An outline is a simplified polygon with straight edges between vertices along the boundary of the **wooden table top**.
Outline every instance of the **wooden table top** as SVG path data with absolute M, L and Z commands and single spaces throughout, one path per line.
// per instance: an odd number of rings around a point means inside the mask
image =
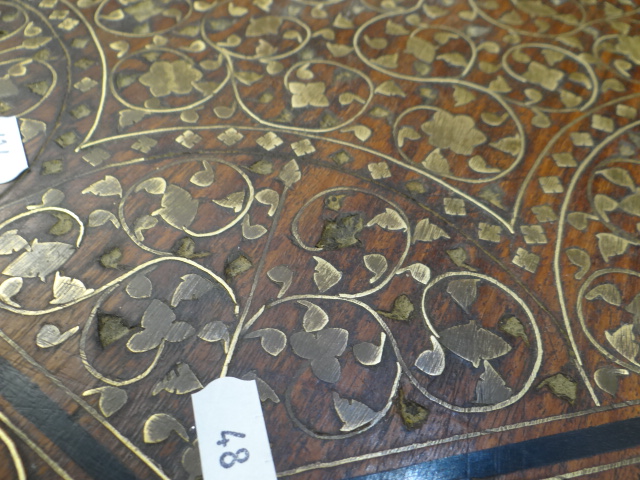
M 257 380 L 277 473 L 287 479 L 503 478 L 638 478 L 640 458 L 640 269 L 640 9 L 633 0 L 230 0 L 1 0 L 0 5 L 0 116 L 17 116 L 30 168 L 0 192 L 0 477 L 50 479 L 197 479 L 201 475 L 191 395 L 222 375 Z

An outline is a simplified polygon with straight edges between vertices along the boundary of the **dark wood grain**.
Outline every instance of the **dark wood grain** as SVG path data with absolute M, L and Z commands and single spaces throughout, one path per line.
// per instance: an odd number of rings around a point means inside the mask
M 509 478 L 635 475 L 639 448 L 597 428 L 634 419 L 640 407 L 638 321 L 640 317 L 638 128 L 640 44 L 637 9 L 633 2 L 468 0 L 286 2 L 263 0 L 230 2 L 13 0 L 0 4 L 0 115 L 17 115 L 31 168 L 0 191 L 0 430 L 0 478 L 12 478 L 22 462 L 31 478 L 105 478 L 100 469 L 118 477 L 194 479 L 200 475 L 190 394 L 223 375 L 258 379 L 276 469 L 283 478 L 350 478 L 454 458 L 478 458 L 559 434 L 575 442 L 589 431 L 602 432 L 602 450 L 578 449 L 507 470 L 485 470 Z M 383 478 L 402 478 L 402 469 Z

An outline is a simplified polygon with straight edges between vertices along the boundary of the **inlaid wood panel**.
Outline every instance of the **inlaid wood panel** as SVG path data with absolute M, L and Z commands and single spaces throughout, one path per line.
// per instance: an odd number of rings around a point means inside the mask
M 640 241 L 640 116 L 640 10 L 632 0 L 288 0 L 42 0 L 0 1 L 0 115 L 17 115 L 31 169 L 1 189 L 0 223 L 0 476 L 46 478 L 132 478 L 197 479 L 201 474 L 190 394 L 224 375 L 257 381 L 278 475 L 294 479 L 348 478 L 431 462 L 432 467 L 465 455 L 500 455 L 546 436 L 577 447 L 541 463 L 524 463 L 490 473 L 508 478 L 538 478 L 637 472 L 638 442 L 621 434 L 640 409 L 640 271 L 637 264 Z M 579 441 L 590 427 L 603 446 L 593 451 Z

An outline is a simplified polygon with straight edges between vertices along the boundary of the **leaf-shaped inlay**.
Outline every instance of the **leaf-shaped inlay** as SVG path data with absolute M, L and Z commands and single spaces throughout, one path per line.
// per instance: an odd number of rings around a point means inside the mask
M 574 276 L 578 280 L 582 279 L 588 272 L 591 266 L 591 262 L 590 255 L 584 250 L 576 247 L 574 248 L 570 248 L 565 251 L 571 263 L 579 267 Z
M 475 300 L 477 296 L 477 287 L 478 279 L 462 279 L 460 280 L 454 280 L 449 283 L 447 287 L 447 291 L 458 305 L 460 305 L 466 312 Z
M 375 275 L 370 279 L 370 283 L 374 283 L 379 280 L 386 271 L 388 267 L 388 263 L 386 258 L 382 255 L 378 254 L 371 254 L 365 256 L 363 260 L 367 269 Z
M 353 346 L 353 352 L 358 362 L 364 365 L 371 366 L 379 364 L 381 361 L 387 334 L 381 331 L 380 338 L 380 344 L 378 345 L 368 342 L 359 343 Z
M 264 189 L 256 194 L 256 200 L 261 203 L 270 207 L 268 212 L 268 216 L 273 216 L 278 206 L 279 202 L 279 194 L 275 190 L 271 189 Z
M 394 301 L 391 311 L 384 311 L 380 310 L 377 312 L 386 317 L 394 320 L 403 321 L 408 321 L 415 308 L 413 304 L 407 295 L 401 293 Z
M 154 177 L 148 179 L 137 185 L 134 192 L 139 192 L 140 190 L 144 190 L 150 194 L 159 195 L 164 194 L 166 190 L 167 184 L 165 179 L 160 177 Z
M 181 282 L 175 290 L 171 300 L 171 307 L 175 308 L 184 300 L 196 300 L 214 288 L 214 284 L 208 280 L 196 274 L 188 274 L 181 277 Z
M 0 255 L 8 255 L 12 253 L 16 252 L 28 246 L 28 242 L 24 238 L 18 234 L 18 230 L 10 230 L 0 235 Z
M 254 338 L 260 338 L 262 348 L 268 353 L 273 356 L 277 356 L 283 351 L 286 346 L 287 340 L 286 336 L 282 331 L 272 328 L 265 328 L 247 334 L 245 338 L 249 339 Z
M 135 236 L 138 241 L 143 242 L 145 238 L 143 232 L 150 229 L 155 227 L 158 223 L 158 219 L 152 216 L 148 215 L 144 215 L 136 219 L 134 226 L 134 232 Z
M 110 175 L 106 175 L 104 179 L 97 182 L 91 185 L 85 189 L 80 193 L 85 194 L 90 193 L 98 196 L 118 196 L 122 197 L 122 188 L 120 183 L 117 178 Z
M 615 184 L 619 186 L 625 187 L 631 189 L 635 189 L 635 183 L 627 170 L 619 167 L 615 167 L 598 171 L 597 174 L 603 175 L 606 179 Z
M 301 179 L 301 173 L 298 165 L 295 160 L 290 160 L 282 169 L 278 178 L 280 180 L 284 183 L 286 187 L 290 187 Z
M 64 200 L 65 196 L 63 192 L 57 189 L 49 189 L 43 194 L 41 204 L 39 205 L 29 205 L 26 207 L 28 210 L 32 210 L 44 207 L 56 206 L 60 204 Z
M 599 249 L 604 260 L 608 262 L 611 257 L 620 255 L 626 252 L 629 245 L 629 241 L 616 235 L 609 233 L 600 233 L 595 236 L 598 238 L 598 243 Z
M 384 213 L 378 214 L 367 223 L 366 227 L 371 227 L 377 225 L 384 229 L 393 231 L 398 230 L 406 230 L 407 228 L 406 222 L 404 220 L 394 209 L 386 208 Z
M 13 307 L 20 308 L 20 305 L 16 302 L 11 299 L 19 293 L 23 285 L 23 279 L 20 277 L 14 277 L 6 280 L 0 284 L 0 301 Z
M 310 302 L 303 300 L 297 301 L 297 303 L 306 307 L 307 309 L 303 318 L 303 328 L 308 332 L 314 332 L 320 330 L 325 327 L 329 320 L 328 314 L 320 307 Z
M 600 298 L 610 304 L 616 306 L 620 306 L 622 302 L 621 295 L 619 290 L 614 284 L 606 283 L 595 287 L 585 294 L 585 299 L 589 300 L 593 300 L 597 298 Z
M 222 321 L 216 321 L 205 324 L 198 334 L 199 339 L 212 343 L 219 341 L 223 341 L 223 349 L 227 354 L 230 338 L 228 328 Z
M 497 335 L 479 326 L 473 320 L 468 323 L 463 325 L 455 326 L 441 332 L 441 343 L 447 348 L 460 357 L 472 363 L 475 368 L 479 367 L 481 360 L 489 360 L 500 357 L 509 352 L 512 348 L 507 342 Z
M 81 281 L 76 279 L 60 275 L 57 271 L 54 279 L 53 290 L 54 299 L 49 302 L 52 304 L 64 304 L 72 302 L 80 298 L 85 297 L 93 293 L 94 289 L 87 289 Z
M 241 191 L 235 192 L 230 194 L 223 199 L 217 200 L 211 200 L 216 204 L 221 206 L 225 208 L 232 209 L 236 213 L 241 211 L 244 203 L 245 195 L 244 189 Z
M 259 396 L 262 403 L 269 400 L 276 404 L 280 402 L 280 399 L 274 390 L 263 380 L 254 373 L 256 372 L 250 372 L 240 377 L 243 380 L 255 380 L 257 385 Z
M 499 328 L 501 331 L 514 338 L 521 338 L 528 347 L 529 345 L 529 340 L 527 335 L 523 324 L 517 317 L 513 316 L 508 317 L 504 318 L 499 322 Z
M 267 228 L 259 224 L 251 225 L 250 221 L 250 217 L 248 214 L 243 218 L 242 227 L 242 234 L 244 238 L 250 240 L 254 240 L 259 238 L 263 236 L 267 232 Z
M 168 439 L 170 435 L 174 432 L 187 442 L 189 441 L 188 435 L 183 425 L 171 415 L 162 413 L 151 415 L 145 422 L 143 430 L 143 438 L 144 442 L 150 444 L 163 442 Z
M 57 222 L 49 229 L 49 233 L 56 236 L 61 236 L 65 235 L 71 231 L 74 226 L 74 222 L 72 217 L 65 213 L 53 212 L 51 215 L 57 219 Z
M 152 390 L 152 395 L 155 396 L 164 390 L 170 393 L 181 395 L 187 394 L 203 388 L 203 386 L 188 364 L 183 363 L 179 363 L 171 370 L 158 382 L 154 386 Z
M 612 332 L 606 331 L 605 336 L 607 340 L 613 347 L 618 352 L 633 363 L 637 363 L 636 358 L 640 350 L 640 346 L 636 340 L 636 335 L 634 331 L 634 324 L 624 324 L 616 330 Z
M 189 227 L 195 218 L 199 205 L 198 200 L 193 198 L 189 192 L 176 185 L 170 184 L 167 188 L 161 200 L 161 208 L 152 213 L 152 216 L 159 215 L 170 225 L 180 230 L 184 228 Z
M 145 298 L 149 298 L 151 295 L 153 287 L 151 281 L 143 274 L 136 274 L 133 278 L 126 286 L 126 292 L 131 298 L 140 299 Z
M 85 391 L 82 395 L 87 396 L 98 394 L 100 395 L 99 402 L 99 408 L 105 417 L 109 417 L 121 409 L 126 403 L 128 399 L 128 396 L 125 390 L 110 386 L 105 386 Z
M 267 273 L 268 278 L 276 284 L 281 285 L 281 289 L 278 293 L 277 298 L 281 298 L 286 292 L 292 284 L 293 276 L 293 272 L 287 266 L 281 265 L 270 269 Z
M 399 414 L 405 427 L 409 430 L 416 430 L 422 427 L 426 422 L 429 416 L 429 410 L 422 405 L 406 398 L 404 391 L 400 389 L 397 396 L 396 404 Z
M 23 253 L 4 269 L 3 274 L 16 277 L 30 278 L 39 277 L 44 283 L 46 276 L 60 268 L 75 252 L 75 248 L 71 245 L 66 243 L 52 242 L 39 243 L 37 239 L 34 239 L 29 250 Z
M 627 213 L 631 215 L 640 216 L 640 193 L 634 193 L 623 198 L 618 205 L 620 209 Z
M 341 373 L 341 367 L 339 362 L 336 357 L 342 355 L 347 345 L 348 337 L 348 331 L 340 328 L 329 328 L 316 332 L 298 332 L 292 335 L 290 339 L 294 353 L 300 357 L 310 360 L 313 373 L 321 380 L 330 383 L 335 383 L 340 379 Z
M 599 388 L 612 395 L 616 395 L 619 385 L 619 376 L 629 376 L 629 370 L 610 367 L 604 367 L 597 370 L 594 375 L 594 379 Z
M 98 209 L 90 213 L 88 220 L 88 227 L 98 227 L 110 222 L 117 228 L 120 228 L 120 223 L 113 213 L 102 209 Z
M 539 384 L 538 389 L 546 387 L 555 395 L 566 400 L 571 404 L 573 404 L 577 397 L 577 382 L 561 373 L 558 373 L 545 379 Z
M 57 326 L 50 324 L 44 324 L 37 333 L 36 338 L 36 345 L 41 348 L 50 348 L 61 344 L 78 332 L 79 328 L 78 325 L 62 333 Z
M 421 219 L 417 224 L 415 228 L 413 241 L 414 243 L 417 241 L 430 242 L 436 240 L 440 238 L 450 238 L 448 234 L 441 228 L 435 224 L 431 223 L 429 219 Z
M 338 393 L 334 392 L 333 395 L 334 406 L 338 415 L 343 423 L 341 431 L 346 432 L 351 432 L 370 423 L 375 420 L 378 415 L 378 413 L 359 401 L 346 399 L 342 398 Z
M 426 350 L 419 355 L 415 362 L 415 366 L 426 374 L 429 375 L 436 376 L 441 375 L 445 368 L 445 353 L 435 336 L 431 335 L 431 341 L 433 345 L 433 350 Z
M 335 267 L 325 260 L 319 257 L 313 256 L 317 263 L 315 269 L 313 277 L 314 281 L 320 292 L 323 293 L 338 283 L 342 277 L 342 273 L 335 268 Z
M 475 403 L 486 405 L 493 405 L 508 400 L 512 394 L 512 389 L 507 386 L 505 382 L 486 359 L 484 362 L 484 370 L 476 386 L 476 396 Z
M 421 138 L 421 135 L 413 127 L 405 126 L 399 129 L 397 137 L 398 146 L 401 148 L 404 146 L 406 140 L 417 140 Z
M 214 181 L 215 177 L 213 169 L 210 163 L 206 161 L 201 162 L 203 166 L 203 170 L 196 173 L 190 178 L 190 182 L 195 185 L 201 187 L 208 187 L 212 185 Z
M 406 267 L 404 267 L 398 270 L 397 273 L 398 274 L 409 272 L 414 279 L 420 283 L 426 285 L 431 277 L 431 272 L 428 266 L 421 263 L 416 263 Z
M 139 353 L 148 351 L 158 347 L 163 340 L 170 342 L 178 342 L 182 341 L 195 333 L 192 326 L 184 322 L 175 322 L 176 317 L 172 310 L 164 303 L 156 299 L 154 299 L 144 312 L 141 322 L 142 331 L 135 334 L 130 338 L 127 344 L 128 349 L 135 353 Z

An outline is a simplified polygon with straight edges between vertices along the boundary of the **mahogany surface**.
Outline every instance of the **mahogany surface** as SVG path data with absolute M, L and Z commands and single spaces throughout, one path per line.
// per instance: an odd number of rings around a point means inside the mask
M 640 444 L 633 430 L 640 408 L 640 167 L 640 9 L 633 0 L 230 0 L 1 0 L 0 5 L 0 116 L 18 116 L 30 169 L 0 191 L 0 478 L 197 479 L 201 475 L 190 395 L 222 375 L 257 380 L 276 467 L 282 479 L 387 478 L 469 478 L 480 474 L 506 480 L 532 478 L 638 478 Z

